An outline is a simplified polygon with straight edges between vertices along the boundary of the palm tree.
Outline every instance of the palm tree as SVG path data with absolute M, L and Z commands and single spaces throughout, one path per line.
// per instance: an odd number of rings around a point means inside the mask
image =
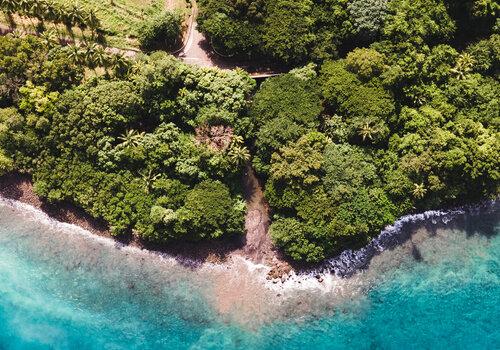
M 105 50 L 102 46 L 94 44 L 93 43 L 94 49 L 94 62 L 98 65 L 96 66 L 104 67 L 107 75 L 107 69 L 108 65 L 109 57 Z
M 86 17 L 87 19 L 87 12 L 83 10 L 82 9 L 81 17 L 80 17 L 78 22 L 74 24 L 80 29 L 82 37 L 85 43 L 87 40 L 85 33 L 85 29 L 87 28 Z
M 25 32 L 23 30 L 17 29 L 15 29 L 11 31 L 10 35 L 15 38 L 23 38 L 25 36 Z
M 65 14 L 62 19 L 67 31 L 73 40 L 74 40 L 75 36 L 74 35 L 73 28 L 81 19 L 81 9 L 77 6 L 79 5 L 74 5 L 66 9 Z
M 132 62 L 123 55 L 121 54 L 116 54 L 111 56 L 111 66 L 114 72 L 115 76 L 123 77 L 127 75 L 129 72 L 131 68 L 132 64 Z
M 235 145 L 234 145 L 229 149 L 228 156 L 231 162 L 235 165 L 240 166 L 238 165 L 243 165 L 250 160 L 250 154 L 247 148 L 243 146 Z
M 466 79 L 468 75 L 472 70 L 476 62 L 474 58 L 468 53 L 462 53 L 457 60 L 455 67 L 451 69 L 451 72 L 455 74 L 457 77 L 457 79 L 461 80 Z
M 61 37 L 58 26 L 62 23 L 62 19 L 64 15 L 63 9 L 59 6 L 55 5 L 54 1 L 50 1 L 49 3 L 48 1 L 43 16 L 46 21 L 52 22 L 53 25 L 55 30 L 58 34 L 59 37 Z
M 130 72 L 133 74 L 138 74 L 144 69 L 146 65 L 144 61 L 140 60 L 136 60 L 132 65 L 130 69 Z
M 361 128 L 358 133 L 362 138 L 363 142 L 368 138 L 369 140 L 373 140 L 373 135 L 377 133 L 377 130 L 373 127 L 367 122 L 361 127 Z
M 140 172 L 140 174 L 144 183 L 144 188 L 147 194 L 148 193 L 149 193 L 152 187 L 154 182 L 160 178 L 162 176 L 159 174 L 155 174 L 152 169 L 148 169 L 150 170 L 145 170 Z
M 17 3 L 17 11 L 16 11 L 19 15 L 24 17 L 28 19 L 33 29 L 36 30 L 36 27 L 32 17 L 36 17 L 31 13 L 31 8 L 32 4 L 31 1 L 27 0 L 18 0 Z
M 235 145 L 242 145 L 244 142 L 244 140 L 242 136 L 238 135 L 233 135 L 232 140 L 232 144 Z
M 40 36 L 42 40 L 42 41 L 46 46 L 50 48 L 56 46 L 54 45 L 58 43 L 58 36 L 56 32 L 52 29 L 50 29 L 48 30 L 43 32 Z M 70 52 L 70 56 L 71 58 L 71 54 Z
M 139 133 L 135 130 L 133 129 L 129 129 L 126 133 L 119 137 L 117 138 L 122 141 L 121 146 L 125 148 L 134 147 L 140 146 L 140 142 L 143 137 L 144 137 L 145 133 L 143 132 Z
M 69 48 L 69 57 L 74 63 L 78 65 L 85 64 L 86 53 L 80 46 L 74 45 L 70 45 Z
M 48 5 L 46 1 L 42 0 L 38 0 L 40 1 L 35 1 L 31 3 L 29 11 L 32 16 L 38 19 L 39 22 L 37 26 L 37 32 L 41 31 L 45 26 L 44 22 L 47 9 Z
M 95 69 L 100 66 L 105 66 L 105 65 L 107 61 L 107 54 L 103 47 L 100 46 L 94 43 L 89 46 L 87 46 L 86 55 L 86 61 L 89 68 Z
M 95 35 L 97 31 L 101 28 L 101 23 L 99 19 L 96 14 L 95 10 L 92 9 L 88 11 L 85 19 L 85 23 L 87 27 L 91 30 L 92 39 L 95 39 Z
M 10 28 L 14 30 L 16 26 L 15 20 L 14 22 L 13 14 L 20 9 L 19 6 L 20 5 L 18 0 L 0 0 L 0 7 L 7 16 Z
M 418 199 L 422 199 L 425 195 L 427 191 L 423 183 L 417 184 L 415 182 L 414 187 L 414 188 L 412 192 L 413 196 Z

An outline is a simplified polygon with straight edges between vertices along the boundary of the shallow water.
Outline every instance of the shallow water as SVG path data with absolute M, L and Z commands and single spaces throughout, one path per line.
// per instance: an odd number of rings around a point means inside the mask
M 0 201 L 0 349 L 348 349 L 499 349 L 500 345 L 500 207 L 496 205 L 470 213 L 436 219 L 428 219 L 424 224 L 413 224 L 410 229 L 415 231 L 410 240 L 375 256 L 366 269 L 346 279 L 330 274 L 322 283 L 306 276 L 298 276 L 284 284 L 265 284 L 265 269 L 236 260 L 231 268 L 207 266 L 195 269 L 181 266 L 172 259 L 159 257 L 136 249 L 121 247 L 108 240 L 94 237 L 75 227 L 56 223 L 18 204 Z

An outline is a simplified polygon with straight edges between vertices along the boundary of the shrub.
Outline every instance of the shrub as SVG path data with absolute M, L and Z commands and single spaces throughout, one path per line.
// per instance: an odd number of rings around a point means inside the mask
M 177 44 L 182 32 L 182 16 L 180 12 L 164 12 L 144 22 L 138 31 L 138 39 L 142 48 L 146 50 L 152 50 L 159 47 L 172 48 Z

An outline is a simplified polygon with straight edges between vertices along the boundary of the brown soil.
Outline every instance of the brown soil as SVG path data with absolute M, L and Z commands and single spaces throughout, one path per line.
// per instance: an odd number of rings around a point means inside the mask
M 260 184 L 251 166 L 247 164 L 243 180 L 243 184 L 245 193 L 245 198 L 247 205 L 247 212 L 245 225 L 246 235 L 245 245 L 242 250 L 246 256 L 257 262 L 271 262 L 275 255 L 270 237 L 268 233 L 270 224 L 269 211 L 269 206 L 265 198 Z

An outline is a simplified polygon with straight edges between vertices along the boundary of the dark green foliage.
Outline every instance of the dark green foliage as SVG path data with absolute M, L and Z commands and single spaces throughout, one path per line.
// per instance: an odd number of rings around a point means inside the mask
M 311 16 L 311 12 L 313 4 L 310 0 L 278 0 L 270 3 L 267 7 L 269 12 L 264 22 L 263 39 L 265 43 L 263 49 L 279 60 L 288 63 L 297 63 L 304 60 L 312 46 L 315 40 L 315 35 L 313 31 L 314 20 Z
M 314 232 L 310 232 L 313 228 L 292 218 L 288 218 L 284 219 L 277 219 L 272 225 L 270 229 L 270 233 L 274 242 L 285 251 L 285 253 L 293 259 L 298 261 L 319 262 L 325 258 L 325 253 L 321 246 L 317 245 L 314 239 Z
M 256 53 L 259 49 L 260 40 L 261 36 L 258 25 L 262 17 L 259 12 L 259 8 L 261 1 L 239 1 L 237 6 L 233 6 L 233 1 L 226 0 L 220 1 L 203 0 L 199 2 L 201 9 L 198 21 L 200 28 L 210 39 L 212 44 L 218 52 L 222 52 L 227 55 L 231 55 L 245 53 L 251 54 Z
M 256 136 L 256 142 L 257 152 L 254 163 L 258 171 L 265 172 L 269 170 L 264 164 L 270 161 L 271 154 L 290 141 L 294 141 L 309 130 L 315 129 L 319 124 L 319 116 L 322 111 L 321 102 L 318 89 L 313 79 L 301 78 L 295 74 L 291 73 L 266 81 L 254 98 L 251 113 L 255 123 L 260 128 Z
M 442 42 L 452 38 L 453 34 L 456 29 L 456 25 L 448 13 L 445 5 L 442 1 L 428 0 L 391 0 L 389 3 L 389 13 L 383 30 L 384 36 L 395 42 L 411 42 L 420 45 L 425 42 Z
M 376 81 L 363 84 L 354 74 L 347 71 L 343 62 L 338 61 L 326 63 L 322 69 L 322 86 L 324 99 L 330 111 L 334 111 L 340 115 L 346 126 L 347 138 L 354 142 L 358 142 L 380 144 L 386 140 L 389 130 L 387 124 L 387 120 L 395 112 L 395 104 L 393 99 L 391 93 L 377 83 Z M 363 72 L 362 76 L 366 78 L 371 75 L 376 75 L 376 68 L 370 68 L 370 73 Z M 351 63 L 351 67 L 358 72 L 362 69 L 367 70 L 367 68 Z
M 205 33 L 216 50 L 227 55 L 237 55 L 241 57 L 259 57 L 272 58 L 280 62 L 290 65 L 304 62 L 309 59 L 321 60 L 338 56 L 338 48 L 353 32 L 347 9 L 347 0 L 301 0 L 297 1 L 283 0 L 274 1 L 268 0 L 203 0 L 199 2 L 200 8 L 200 16 L 199 21 L 200 29 Z
M 183 16 L 177 12 L 164 12 L 156 16 L 151 17 L 144 21 L 138 32 L 138 39 L 143 50 L 152 50 L 156 48 L 174 48 L 180 39 L 182 32 L 182 24 Z
M 357 48 L 348 53 L 345 59 L 322 63 L 318 79 L 309 77 L 308 84 L 318 81 L 324 108 L 321 118 L 315 118 L 319 125 L 297 123 L 291 108 L 297 106 L 298 98 L 288 101 L 284 107 L 276 96 L 282 96 L 284 101 L 289 100 L 286 89 L 282 88 L 278 79 L 267 81 L 256 95 L 254 106 L 259 108 L 259 115 L 266 115 L 265 111 L 283 111 L 293 117 L 274 117 L 272 123 L 258 122 L 255 163 L 268 174 L 265 193 L 274 215 L 271 231 L 273 241 L 293 259 L 314 262 L 337 253 L 343 249 L 365 243 L 398 216 L 409 212 L 460 204 L 498 196 L 500 189 L 500 119 L 497 35 L 490 32 L 486 39 L 469 43 L 466 49 L 456 47 L 453 41 L 455 29 L 466 24 L 456 13 L 447 11 L 454 6 L 441 1 L 417 1 L 393 0 L 388 2 L 382 41 L 372 44 L 370 48 Z M 366 2 L 370 5 L 383 5 L 382 2 Z M 349 8 L 360 5 L 352 0 Z M 358 12 L 360 16 L 369 12 Z
M 372 158 L 369 153 L 359 147 L 353 146 L 346 144 L 331 144 L 325 149 L 324 156 L 324 174 L 323 182 L 326 190 L 329 194 L 334 202 L 339 203 L 354 196 L 362 188 L 371 186 L 379 182 L 378 176 L 375 165 Z
M 480 73 L 485 74 L 497 73 L 500 68 L 500 34 L 494 34 L 488 39 L 482 40 L 469 46 L 466 51 L 474 58 L 473 70 Z
M 173 226 L 177 234 L 186 234 L 197 239 L 210 238 L 219 238 L 226 234 L 239 234 L 243 231 L 245 204 L 241 201 L 232 199 L 228 187 L 219 182 L 209 181 L 204 181 L 197 185 L 190 191 L 187 194 L 184 205 L 176 212 L 176 221 Z

